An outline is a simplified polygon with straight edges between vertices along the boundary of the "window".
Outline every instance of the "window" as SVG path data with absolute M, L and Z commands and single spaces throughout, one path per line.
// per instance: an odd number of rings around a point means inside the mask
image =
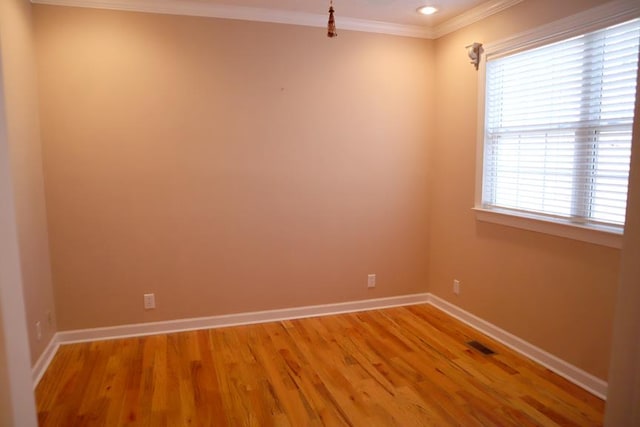
M 625 217 L 640 38 L 640 18 L 561 41 L 508 55 L 488 57 L 486 64 L 484 137 L 481 209 L 502 211 L 515 215 L 533 216 L 588 228 L 605 228 L 622 231 Z

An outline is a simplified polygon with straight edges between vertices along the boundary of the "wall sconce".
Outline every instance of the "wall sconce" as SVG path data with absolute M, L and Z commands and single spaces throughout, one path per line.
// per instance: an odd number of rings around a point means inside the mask
M 474 65 L 475 69 L 478 70 L 479 64 L 483 50 L 482 47 L 482 43 L 474 42 L 473 44 L 466 46 L 468 56 L 469 56 L 471 65 Z

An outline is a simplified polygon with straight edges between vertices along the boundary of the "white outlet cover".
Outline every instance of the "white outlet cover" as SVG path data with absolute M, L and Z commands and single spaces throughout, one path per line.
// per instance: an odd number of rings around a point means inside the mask
M 144 294 L 144 308 L 147 309 L 154 309 L 155 307 L 155 294 L 151 293 L 149 294 Z
M 368 277 L 368 288 L 372 288 L 376 286 L 376 275 L 374 274 L 369 274 Z
M 37 340 L 41 340 L 42 338 L 42 332 L 41 323 L 42 322 L 38 321 L 36 323 L 36 336 Z

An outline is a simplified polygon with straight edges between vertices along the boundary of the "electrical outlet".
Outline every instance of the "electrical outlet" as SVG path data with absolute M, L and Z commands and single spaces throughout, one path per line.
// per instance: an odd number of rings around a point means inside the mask
M 42 338 L 42 333 L 41 322 L 39 321 L 37 321 L 35 325 L 36 327 L 36 337 L 39 342 Z
M 376 275 L 374 274 L 369 274 L 368 277 L 367 287 L 370 288 L 375 288 L 376 284 Z
M 148 310 L 151 309 L 155 309 L 156 305 L 155 304 L 155 294 L 151 293 L 147 294 L 144 294 L 144 308 Z
M 457 295 L 461 294 L 460 293 L 460 281 L 456 279 L 454 279 L 453 284 L 453 293 Z

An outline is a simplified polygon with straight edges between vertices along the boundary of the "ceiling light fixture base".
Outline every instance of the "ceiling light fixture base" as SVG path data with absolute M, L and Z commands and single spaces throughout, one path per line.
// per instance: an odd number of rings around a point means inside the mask
M 423 15 L 428 15 L 426 16 L 432 15 L 438 11 L 439 10 L 435 7 L 426 5 L 428 6 L 422 6 L 415 10 L 420 14 Z

